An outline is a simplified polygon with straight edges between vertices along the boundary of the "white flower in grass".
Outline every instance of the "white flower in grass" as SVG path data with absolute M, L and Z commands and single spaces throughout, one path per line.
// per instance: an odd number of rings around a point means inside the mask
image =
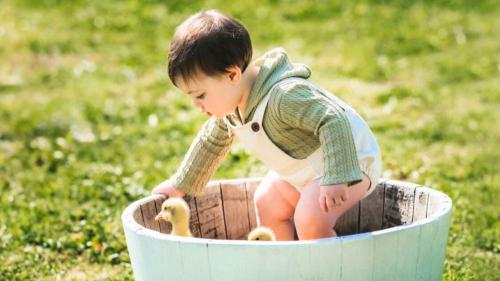
M 74 138 L 79 142 L 86 143 L 95 142 L 96 138 L 89 125 L 85 124 L 78 124 L 80 125 L 76 125 L 71 128 L 71 133 Z
M 149 115 L 148 119 L 148 123 L 150 127 L 156 127 L 158 125 L 158 121 L 159 121 L 157 116 L 156 114 L 152 114 L 150 115 Z
M 86 60 L 82 60 L 73 70 L 73 72 L 76 77 L 79 77 L 83 75 L 81 74 L 87 73 L 91 73 L 95 71 L 96 69 L 96 64 L 93 62 Z

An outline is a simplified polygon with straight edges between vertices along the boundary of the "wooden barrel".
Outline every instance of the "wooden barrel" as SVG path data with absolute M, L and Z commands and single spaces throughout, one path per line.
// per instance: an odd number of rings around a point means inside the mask
M 351 209 L 342 217 L 335 228 L 339 237 L 304 241 L 278 241 L 274 242 L 246 241 L 246 235 L 256 224 L 253 202 L 253 194 L 261 179 L 253 179 L 227 180 L 210 182 L 203 195 L 187 199 L 191 212 L 191 230 L 197 238 L 188 238 L 169 235 L 170 224 L 162 222 L 158 223 L 154 219 L 165 197 L 160 195 L 153 195 L 135 202 L 128 206 L 121 216 L 134 275 L 136 280 L 191 280 L 195 281 L 212 280 L 222 281 L 247 280 L 281 280 L 285 281 L 300 280 L 385 280 L 441 280 L 450 221 L 452 203 L 450 197 L 433 189 L 402 181 L 382 180 L 374 192 Z

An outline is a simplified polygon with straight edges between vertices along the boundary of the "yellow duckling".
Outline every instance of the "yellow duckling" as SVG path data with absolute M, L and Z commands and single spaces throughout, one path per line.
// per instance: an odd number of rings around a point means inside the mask
M 190 210 L 188 204 L 181 198 L 176 197 L 172 197 L 164 201 L 162 205 L 160 213 L 155 217 L 155 220 L 164 220 L 170 222 L 172 225 L 172 231 L 170 234 L 179 236 L 192 237 L 192 234 L 189 228 L 190 216 Z
M 257 227 L 250 232 L 248 236 L 248 240 L 253 241 L 276 241 L 275 235 L 273 231 L 269 228 L 260 226 L 261 227 Z

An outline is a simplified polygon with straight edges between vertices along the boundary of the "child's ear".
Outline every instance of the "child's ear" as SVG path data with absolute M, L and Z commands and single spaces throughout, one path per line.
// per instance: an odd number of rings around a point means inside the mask
M 232 66 L 227 68 L 226 69 L 227 77 L 229 78 L 230 82 L 234 83 L 238 83 L 241 79 L 242 74 L 240 68 L 236 66 Z

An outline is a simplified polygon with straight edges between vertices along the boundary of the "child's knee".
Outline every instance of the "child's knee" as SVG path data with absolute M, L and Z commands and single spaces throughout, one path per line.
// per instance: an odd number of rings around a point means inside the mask
M 335 218 L 328 218 L 324 216 L 320 216 L 317 212 L 310 212 L 303 210 L 296 210 L 294 217 L 294 221 L 297 229 L 301 228 L 302 229 L 329 229 L 333 228 L 336 222 Z
M 263 212 L 267 207 L 272 199 L 268 191 L 260 188 L 258 188 L 254 194 L 253 201 L 254 201 L 254 205 L 256 209 L 256 211 Z
M 295 210 L 294 219 L 295 226 L 300 239 L 312 239 L 335 236 L 333 229 L 335 225 L 337 220 L 337 216 L 333 213 L 324 213 L 320 210 L 318 211 L 319 207 L 317 208 L 307 208 L 313 206 L 312 204 L 304 206 L 299 204 Z
M 262 182 L 263 185 L 258 187 L 254 195 L 254 203 L 256 210 L 258 216 L 262 219 L 281 220 L 285 220 L 290 219 L 293 215 L 294 211 L 294 207 L 290 205 L 287 201 L 280 193 L 277 189 L 276 182 L 271 181 L 269 182 Z

